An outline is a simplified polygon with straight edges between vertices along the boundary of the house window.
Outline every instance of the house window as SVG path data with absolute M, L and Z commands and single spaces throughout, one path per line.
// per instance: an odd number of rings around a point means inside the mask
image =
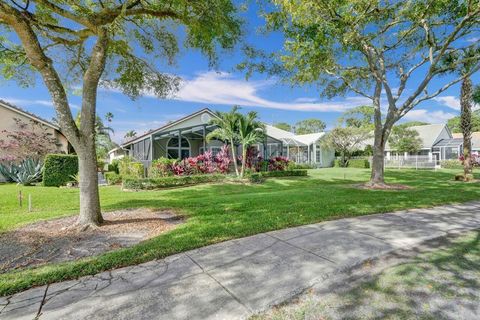
M 168 141 L 167 146 L 167 157 L 171 159 L 184 159 L 190 157 L 190 144 L 187 138 L 181 138 L 180 153 L 179 155 L 179 138 L 177 137 L 173 137 Z
M 212 152 L 212 156 L 215 157 L 219 152 L 220 154 L 221 148 L 222 147 L 216 146 L 212 147 L 207 147 L 207 151 L 208 150 Z M 199 150 L 201 155 L 202 154 L 204 153 L 204 148 L 202 147 L 201 146 Z

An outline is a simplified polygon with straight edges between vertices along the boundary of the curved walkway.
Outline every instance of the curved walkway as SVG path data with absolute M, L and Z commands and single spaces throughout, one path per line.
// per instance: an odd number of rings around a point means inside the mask
M 314 285 L 329 282 L 367 260 L 380 257 L 397 250 L 416 246 L 428 240 L 452 234 L 480 228 L 480 202 L 472 202 L 467 204 L 444 206 L 427 209 L 417 209 L 345 219 L 281 230 L 225 242 L 139 265 L 115 270 L 79 279 L 31 289 L 11 296 L 0 298 L 0 319 L 212 319 L 242 319 L 286 300 Z

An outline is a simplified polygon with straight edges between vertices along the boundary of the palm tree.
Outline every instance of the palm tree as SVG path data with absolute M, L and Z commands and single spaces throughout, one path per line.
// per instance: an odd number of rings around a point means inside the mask
M 238 133 L 238 129 L 239 119 L 241 115 L 238 111 L 238 106 L 234 106 L 230 112 L 216 112 L 216 117 L 212 119 L 210 123 L 218 127 L 206 136 L 207 140 L 208 141 L 212 139 L 217 139 L 228 142 L 230 144 L 236 175 L 239 176 L 239 172 L 236 157 L 236 151 L 235 149 L 239 139 Z
M 137 134 L 138 133 L 134 130 L 130 130 L 126 132 L 124 136 L 125 139 L 128 140 L 131 138 L 135 137 Z
M 238 122 L 238 133 L 239 141 L 242 146 L 242 165 L 241 170 L 240 177 L 243 177 L 245 172 L 246 160 L 247 152 L 248 148 L 254 144 L 263 140 L 265 136 L 265 126 L 258 120 L 258 116 L 257 112 L 252 111 L 245 115 L 240 115 Z

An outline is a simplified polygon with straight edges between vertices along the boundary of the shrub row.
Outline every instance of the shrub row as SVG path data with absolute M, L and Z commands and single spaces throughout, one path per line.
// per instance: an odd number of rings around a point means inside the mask
M 75 155 L 53 154 L 48 154 L 45 158 L 43 172 L 43 186 L 54 186 L 58 187 L 66 184 L 72 180 L 72 176 L 78 174 L 78 157 Z
M 148 190 L 166 188 L 181 186 L 194 185 L 203 183 L 216 182 L 222 181 L 226 179 L 226 176 L 221 174 L 209 174 L 207 175 L 176 176 L 157 178 L 152 178 L 138 179 L 129 177 L 123 179 L 123 189 L 138 190 Z
M 347 167 L 354 168 L 370 168 L 370 161 L 369 163 L 368 159 L 350 159 L 348 162 Z M 334 161 L 334 166 L 337 167 L 341 167 L 340 162 L 341 161 L 337 159 L 335 160 Z
M 456 159 L 454 160 L 447 160 L 441 161 L 441 167 L 447 169 L 463 169 L 463 165 L 461 161 Z
M 249 178 L 250 182 L 255 183 L 259 183 L 263 182 L 266 178 L 279 177 L 286 177 L 303 176 L 307 176 L 309 172 L 305 169 L 293 169 L 295 170 L 277 171 L 272 171 L 257 173 L 253 173 L 249 175 Z

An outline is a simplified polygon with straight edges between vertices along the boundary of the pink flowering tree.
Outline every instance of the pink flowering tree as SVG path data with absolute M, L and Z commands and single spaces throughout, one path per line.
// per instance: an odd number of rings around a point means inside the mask
M 3 150 L 0 154 L 0 162 L 19 162 L 26 159 L 42 160 L 46 154 L 51 153 L 56 151 L 57 141 L 44 125 L 34 121 L 27 123 L 19 119 L 15 118 L 17 129 L 15 130 L 4 130 L 0 132 L 0 150 Z

